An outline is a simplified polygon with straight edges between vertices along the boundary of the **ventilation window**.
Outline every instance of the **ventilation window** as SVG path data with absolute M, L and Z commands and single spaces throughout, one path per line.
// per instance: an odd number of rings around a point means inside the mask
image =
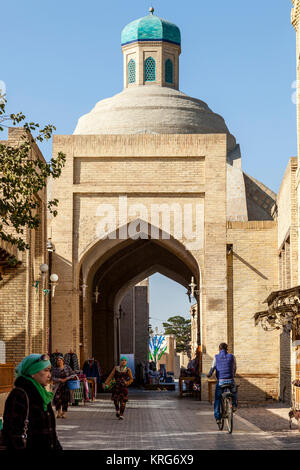
M 167 59 L 165 63 L 165 79 L 166 83 L 174 84 L 173 83 L 173 64 L 171 60 L 169 59 Z
M 155 81 L 156 79 L 156 65 L 155 60 L 151 57 L 150 57 L 146 59 L 145 64 L 145 81 Z
M 128 83 L 135 83 L 136 81 L 136 65 L 134 60 L 132 59 L 131 59 L 128 64 Z

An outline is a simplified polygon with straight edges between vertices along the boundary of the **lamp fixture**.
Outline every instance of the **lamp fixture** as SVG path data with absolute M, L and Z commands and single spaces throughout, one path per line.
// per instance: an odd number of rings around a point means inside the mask
M 94 293 L 95 297 L 96 304 L 97 302 L 98 304 L 98 299 L 100 294 L 100 290 L 99 292 L 98 287 L 97 285 Z
M 191 282 L 189 285 L 190 289 L 190 295 L 195 298 L 195 295 L 199 296 L 198 295 L 200 294 L 200 290 L 196 290 L 197 285 L 196 285 L 194 281 L 194 277 L 192 275 Z
M 42 279 L 44 283 L 46 273 L 47 273 L 49 268 L 47 264 L 43 263 L 45 264 L 41 264 L 40 266 L 40 270 L 42 275 Z
M 48 238 L 47 241 L 46 248 L 48 252 L 54 252 L 55 250 L 55 245 L 53 243 L 51 238 Z
M 55 289 L 57 285 L 58 277 L 58 275 L 54 273 L 53 274 L 52 273 L 50 277 L 50 281 L 52 297 L 54 297 L 55 293 Z
M 81 285 L 82 293 L 82 297 L 85 298 L 86 294 L 86 290 L 88 286 L 89 285 L 85 284 L 85 282 Z

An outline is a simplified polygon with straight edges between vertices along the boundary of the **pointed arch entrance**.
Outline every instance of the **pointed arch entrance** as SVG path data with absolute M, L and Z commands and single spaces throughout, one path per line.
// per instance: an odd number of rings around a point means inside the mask
M 150 239 L 154 228 L 149 224 L 147 233 L 140 233 L 138 239 L 119 239 L 118 234 L 121 228 L 117 231 L 115 238 L 98 241 L 86 251 L 82 258 L 78 275 L 78 283 L 82 282 L 88 287 L 85 297 L 79 306 L 80 330 L 80 342 L 82 346 L 82 358 L 86 358 L 91 355 L 99 359 L 105 372 L 109 371 L 116 362 L 119 354 L 118 341 L 118 314 L 121 301 L 127 291 L 141 281 L 157 272 L 177 282 L 188 289 L 192 275 L 200 286 L 200 267 L 193 255 L 188 251 L 182 243 L 165 233 L 160 232 L 158 239 Z M 200 329 L 201 299 L 199 299 L 198 312 L 199 336 L 197 341 L 200 345 Z M 95 296 L 96 288 L 99 293 L 97 301 Z

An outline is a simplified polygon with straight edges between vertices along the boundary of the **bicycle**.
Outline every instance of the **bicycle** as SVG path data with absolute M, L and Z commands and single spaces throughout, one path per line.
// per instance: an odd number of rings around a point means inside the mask
M 221 386 L 222 393 L 220 401 L 220 408 L 221 418 L 218 424 L 219 430 L 222 431 L 224 427 L 224 421 L 226 421 L 228 432 L 231 435 L 233 428 L 233 415 L 232 400 L 233 396 L 232 392 L 236 385 L 228 383 L 230 384 L 225 384 Z

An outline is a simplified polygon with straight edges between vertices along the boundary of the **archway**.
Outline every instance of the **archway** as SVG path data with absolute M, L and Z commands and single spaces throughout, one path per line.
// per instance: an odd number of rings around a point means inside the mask
M 194 257 L 185 247 L 182 243 L 165 234 L 157 239 L 150 239 L 151 228 L 149 224 L 149 232 L 141 234 L 138 239 L 118 239 L 118 230 L 114 238 L 106 238 L 95 243 L 83 256 L 80 264 L 81 280 L 78 274 L 78 287 L 81 281 L 88 288 L 80 309 L 79 316 L 82 327 L 80 341 L 83 346 L 83 353 L 84 359 L 91 355 L 100 360 L 104 372 L 108 372 L 118 359 L 118 314 L 120 303 L 126 291 L 152 274 L 158 272 L 188 288 L 192 275 L 200 286 L 200 269 L 198 263 Z M 200 344 L 200 302 L 198 302 L 198 327 L 199 336 L 198 341 Z M 97 300 L 95 294 L 98 289 L 99 295 Z

